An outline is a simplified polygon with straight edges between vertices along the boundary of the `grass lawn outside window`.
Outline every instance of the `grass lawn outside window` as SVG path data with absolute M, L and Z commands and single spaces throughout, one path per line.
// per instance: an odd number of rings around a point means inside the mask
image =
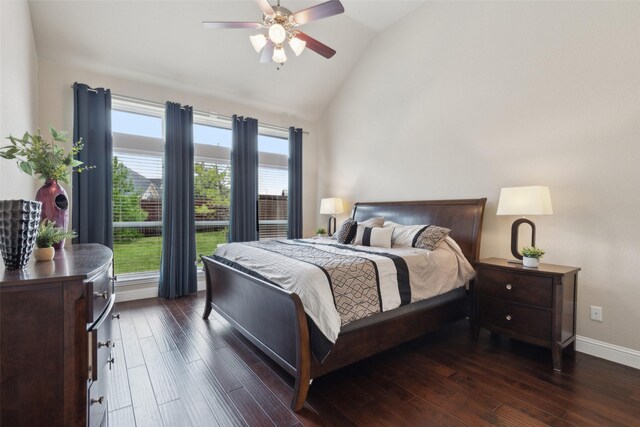
M 162 236 L 139 237 L 130 241 L 114 241 L 114 266 L 116 274 L 139 273 L 159 271 L 162 243 Z M 196 232 L 196 253 L 198 257 L 202 254 L 207 255 L 211 255 L 215 250 L 218 244 L 226 243 L 227 229 L 218 231 L 200 232 Z

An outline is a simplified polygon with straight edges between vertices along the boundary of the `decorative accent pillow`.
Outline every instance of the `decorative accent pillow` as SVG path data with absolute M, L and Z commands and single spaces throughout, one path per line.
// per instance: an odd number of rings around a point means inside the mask
M 413 247 L 431 250 L 435 249 L 438 243 L 448 236 L 450 230 L 442 227 L 430 225 L 403 225 L 388 221 L 384 223 L 384 228 L 394 228 L 394 232 L 392 238 L 392 247 Z
M 423 249 L 434 250 L 438 244 L 448 236 L 451 230 L 447 228 L 436 226 L 428 226 L 417 238 L 416 242 L 414 247 Z
M 391 240 L 393 233 L 393 228 L 371 227 L 365 227 L 361 225 L 358 225 L 354 244 L 357 245 L 387 248 L 391 248 Z
M 337 240 L 338 243 L 343 244 L 350 244 L 353 240 L 356 234 L 358 225 L 357 221 L 350 218 L 343 222 L 338 230 L 333 234 L 332 238 Z

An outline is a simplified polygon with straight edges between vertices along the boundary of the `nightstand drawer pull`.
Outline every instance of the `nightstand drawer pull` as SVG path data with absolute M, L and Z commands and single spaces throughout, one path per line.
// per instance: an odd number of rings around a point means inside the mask
M 513 318 L 512 317 L 511 315 L 506 315 L 506 320 L 509 321 Z
M 506 288 L 507 290 L 511 290 L 512 289 L 512 285 L 510 284 L 506 284 Z

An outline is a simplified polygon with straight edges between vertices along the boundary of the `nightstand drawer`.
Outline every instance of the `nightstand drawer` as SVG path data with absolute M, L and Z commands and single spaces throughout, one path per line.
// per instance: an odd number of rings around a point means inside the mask
M 551 311 L 522 306 L 518 304 L 510 303 L 489 297 L 482 297 L 482 301 L 479 308 L 479 316 L 481 324 L 485 324 L 489 326 L 494 326 L 528 336 L 545 340 L 550 340 L 551 336 Z
M 476 281 L 477 292 L 510 301 L 533 305 L 548 308 L 552 306 L 553 295 L 552 294 L 553 287 L 552 278 L 529 275 L 501 270 L 497 270 L 485 268 L 479 268 Z

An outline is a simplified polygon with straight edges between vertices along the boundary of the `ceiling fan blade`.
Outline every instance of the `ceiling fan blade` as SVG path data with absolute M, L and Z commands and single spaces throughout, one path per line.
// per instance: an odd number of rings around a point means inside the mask
M 210 29 L 260 29 L 264 26 L 260 23 L 254 22 L 215 22 L 205 21 L 201 23 L 205 28 Z
M 255 0 L 258 5 L 264 14 L 268 15 L 272 15 L 276 12 L 274 10 L 267 0 Z
M 317 53 L 326 58 L 330 58 L 334 56 L 336 52 L 335 50 L 325 45 L 317 40 L 302 32 L 297 32 L 295 37 L 306 42 L 306 48 L 307 48 Z
M 272 62 L 273 53 L 274 53 L 275 44 L 270 40 L 269 40 L 265 46 L 264 46 L 260 60 L 260 63 L 268 63 Z
M 339 0 L 331 0 L 294 13 L 293 16 L 294 21 L 299 25 L 305 24 L 309 22 L 321 19 L 339 14 L 344 12 L 344 8 L 342 4 Z

